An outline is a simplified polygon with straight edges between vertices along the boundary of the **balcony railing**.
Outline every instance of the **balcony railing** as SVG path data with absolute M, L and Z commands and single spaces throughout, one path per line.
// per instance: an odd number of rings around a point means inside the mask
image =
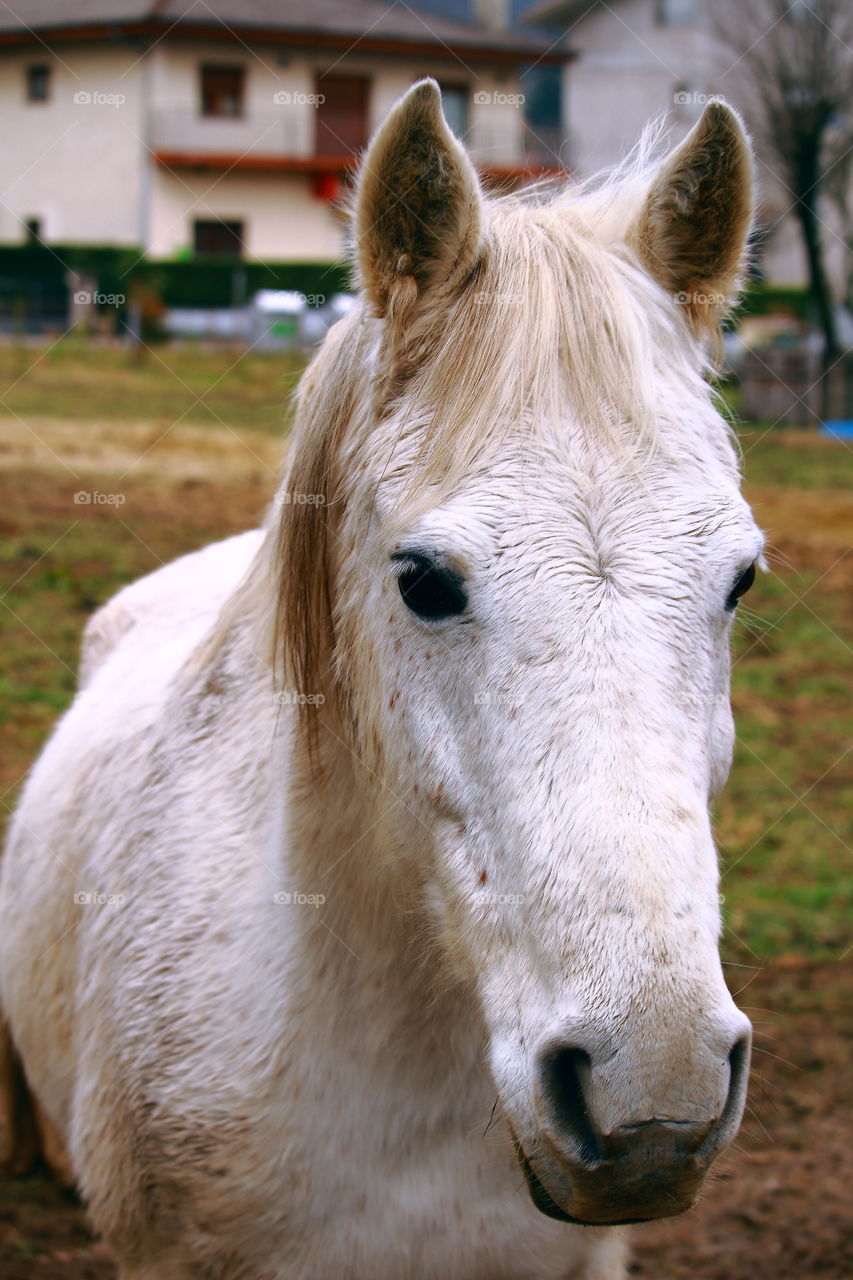
M 297 167 L 311 168 L 313 161 L 329 161 L 343 165 L 357 159 L 342 152 L 339 157 L 317 156 L 315 149 L 316 115 L 310 102 L 297 101 L 282 104 L 271 109 L 255 110 L 241 118 L 205 117 L 190 109 L 157 109 L 149 115 L 147 142 L 152 151 L 173 161 L 251 164 L 253 160 L 266 164 L 277 161 Z M 558 130 L 533 131 L 519 118 L 497 118 L 488 111 L 475 112 L 464 139 L 476 164 L 488 169 L 554 169 L 560 166 L 562 138 Z
M 154 151 L 160 153 L 217 156 L 280 158 L 310 156 L 314 153 L 315 115 L 311 106 L 283 104 L 277 108 L 256 111 L 239 118 L 205 117 L 189 109 L 157 109 L 149 115 L 147 144 Z

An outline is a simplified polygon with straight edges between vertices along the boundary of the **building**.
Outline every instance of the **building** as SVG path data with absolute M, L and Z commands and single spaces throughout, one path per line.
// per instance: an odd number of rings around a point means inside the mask
M 429 74 L 441 83 L 449 123 L 464 138 L 484 176 L 511 185 L 557 170 L 560 163 L 525 124 L 519 77 L 522 64 L 558 65 L 570 55 L 536 34 L 520 35 L 485 21 L 465 22 L 376 0 L 129 0 L 20 0 L 0 11 L 0 102 L 5 190 L 0 198 L 0 243 L 125 246 L 158 260 L 217 256 L 280 261 L 330 261 L 343 254 L 343 226 L 337 202 L 373 129 L 411 82 Z
M 557 0 L 539 0 L 525 11 L 528 21 L 554 28 L 555 38 L 570 45 L 575 57 L 563 73 L 563 121 L 567 136 L 565 159 L 581 177 L 618 162 L 637 140 L 647 121 L 662 117 L 670 127 L 673 142 L 689 131 L 710 99 L 720 96 L 748 115 L 744 67 L 730 49 L 723 48 L 713 33 L 723 11 L 719 0 Z M 756 157 L 760 199 L 759 224 L 765 235 L 758 264 L 768 279 L 778 284 L 804 284 L 808 277 L 800 229 L 791 214 L 793 197 L 761 154 Z M 844 294 L 847 252 L 837 214 L 829 207 L 822 210 L 826 267 L 840 297 Z

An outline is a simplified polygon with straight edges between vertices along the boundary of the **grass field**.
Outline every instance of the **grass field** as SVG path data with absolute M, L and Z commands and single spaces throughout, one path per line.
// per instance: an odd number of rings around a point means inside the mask
M 852 965 L 843 963 L 853 890 L 849 821 L 853 788 L 849 707 L 853 626 L 853 454 L 842 444 L 810 435 L 752 429 L 741 432 L 747 493 L 770 540 L 769 564 L 736 621 L 733 696 L 739 729 L 734 769 L 716 818 L 724 869 L 726 976 L 755 1030 L 749 1106 L 737 1142 L 716 1165 L 707 1194 L 692 1213 L 637 1228 L 631 1275 L 638 1280 L 837 1280 L 853 1273 L 848 1190 L 853 1178 L 853 1136 L 847 1116 Z M 0 349 L 0 738 L 0 814 L 12 805 L 23 776 L 73 689 L 80 631 L 94 608 L 124 583 L 187 550 L 255 523 L 274 489 L 286 419 L 283 400 L 299 369 L 295 361 L 192 349 L 160 350 L 135 363 L 124 352 L 62 345 L 50 351 Z M 80 1204 L 41 1170 L 22 1180 L 0 1172 L 0 1275 L 7 1280 L 117 1280 L 108 1247 L 92 1239 Z
M 50 726 L 72 696 L 79 635 L 88 615 L 118 587 L 188 549 L 255 523 L 274 487 L 286 417 L 283 400 L 299 369 L 297 360 L 187 348 L 159 349 L 136 361 L 120 350 L 87 350 L 67 341 L 50 350 L 0 348 L 0 554 L 2 558 L 0 702 L 4 748 L 0 769 L 0 793 L 7 808 Z M 853 500 L 853 453 L 843 444 L 810 435 L 754 428 L 742 432 L 746 491 L 770 540 L 769 563 L 736 623 L 733 699 L 739 728 L 733 776 L 718 809 L 718 831 L 724 866 L 726 957 L 736 963 L 796 956 L 832 961 L 844 954 L 853 893 L 849 819 L 853 798 L 849 704 L 853 651 Z M 102 495 L 85 504 L 74 500 L 81 493 Z
M 118 346 L 93 348 L 83 340 L 70 337 L 38 349 L 25 346 L 0 346 L 0 395 L 5 412 L 27 419 L 45 417 L 121 421 L 144 419 L 152 428 L 187 421 L 206 426 L 229 426 L 235 430 L 250 429 L 280 435 L 284 426 L 286 397 L 301 372 L 304 362 L 299 355 L 281 354 L 272 357 L 239 349 L 211 350 L 197 344 L 145 346 L 137 356 Z

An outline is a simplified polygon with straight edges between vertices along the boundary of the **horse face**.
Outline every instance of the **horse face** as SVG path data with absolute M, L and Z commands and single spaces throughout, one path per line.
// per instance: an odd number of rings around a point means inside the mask
M 736 279 L 750 218 L 750 163 L 745 139 L 734 113 L 716 103 L 660 169 L 573 209 L 557 201 L 542 211 L 483 201 L 474 169 L 441 118 L 438 90 L 426 83 L 410 90 L 374 139 L 360 180 L 355 237 L 365 306 L 330 342 L 361 345 L 336 384 L 336 405 L 360 406 L 362 427 L 347 444 L 343 409 L 314 410 L 317 432 L 297 453 L 290 483 L 309 492 L 333 490 L 316 534 L 285 529 L 293 591 L 281 607 L 312 636 L 325 609 L 342 715 L 389 808 L 409 883 L 419 884 L 447 958 L 476 992 L 500 1102 L 536 1205 L 551 1217 L 610 1224 L 677 1213 L 693 1202 L 709 1163 L 736 1132 L 744 1102 L 750 1027 L 728 996 L 720 968 L 718 875 L 707 805 L 728 770 L 732 742 L 727 646 L 730 615 L 758 554 L 761 540 L 739 495 L 733 454 L 704 382 L 698 334 L 713 325 Z M 648 449 L 625 443 L 642 405 L 655 420 Z M 320 396 L 320 363 L 305 395 Z
M 585 1222 L 627 1221 L 678 1212 L 692 1203 L 710 1161 L 736 1132 L 744 1100 L 750 1025 L 734 1006 L 723 982 L 717 947 L 720 919 L 717 866 L 708 803 L 728 771 L 733 734 L 728 698 L 728 634 L 736 585 L 759 553 L 760 538 L 734 484 L 718 474 L 697 504 L 695 469 L 668 464 L 643 486 L 611 460 L 596 479 L 590 458 L 580 472 L 555 455 L 534 458 L 528 441 L 514 441 L 484 474 L 395 536 L 379 511 L 365 554 L 370 563 L 356 627 L 369 638 L 371 689 L 381 691 L 369 731 L 383 742 L 390 788 L 409 816 L 409 838 L 429 861 L 425 893 L 448 955 L 476 988 L 487 1028 L 492 1072 L 535 1201 L 546 1213 Z

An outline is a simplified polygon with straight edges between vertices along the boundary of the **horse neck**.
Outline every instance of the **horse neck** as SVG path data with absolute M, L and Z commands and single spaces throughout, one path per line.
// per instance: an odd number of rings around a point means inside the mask
M 346 1008 L 346 1022 L 351 1023 L 353 1005 L 362 1009 L 365 1019 L 382 1019 L 388 1037 L 416 1041 L 425 1050 L 423 1062 L 436 1061 L 430 1046 L 446 1061 L 450 1044 L 454 1063 L 465 1063 L 467 1072 L 483 1060 L 483 1031 L 471 984 L 454 973 L 437 940 L 435 927 L 424 902 L 429 889 L 422 869 L 430 864 L 427 849 L 419 849 L 412 841 L 429 841 L 429 834 L 386 788 L 370 785 L 370 777 L 339 723 L 321 727 L 316 759 L 311 764 L 302 743 L 293 747 L 285 856 L 288 878 L 305 893 L 324 896 L 321 906 L 307 906 L 297 914 L 299 963 L 309 985 L 315 979 L 328 995 L 330 1018 Z

